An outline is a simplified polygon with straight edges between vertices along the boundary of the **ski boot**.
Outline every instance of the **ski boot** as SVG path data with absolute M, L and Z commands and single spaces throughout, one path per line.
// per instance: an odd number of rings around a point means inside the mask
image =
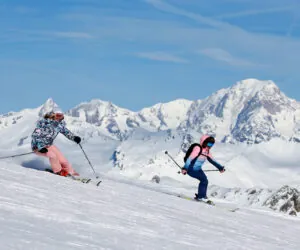
M 199 199 L 198 194 L 195 194 L 194 200 L 195 199 L 197 201 L 209 204 L 210 205 L 215 205 L 213 202 L 206 197 L 200 198 Z

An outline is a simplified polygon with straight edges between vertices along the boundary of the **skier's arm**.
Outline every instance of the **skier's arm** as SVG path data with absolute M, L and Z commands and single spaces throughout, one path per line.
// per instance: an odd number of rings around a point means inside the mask
M 216 161 L 210 156 L 207 156 L 207 160 L 213 165 L 221 171 L 224 170 L 224 167 Z
M 74 141 L 75 136 L 71 131 L 66 128 L 66 126 L 65 122 L 60 122 L 58 126 L 59 128 L 59 132 L 61 133 L 70 140 Z
M 184 167 L 182 168 L 187 170 L 188 169 L 190 165 L 192 160 L 196 158 L 200 152 L 200 147 L 196 146 L 193 149 L 192 153 L 190 155 L 186 161 Z

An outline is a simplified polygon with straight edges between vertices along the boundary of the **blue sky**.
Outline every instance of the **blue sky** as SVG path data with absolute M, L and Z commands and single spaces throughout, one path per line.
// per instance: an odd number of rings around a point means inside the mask
M 256 78 L 264 80 L 274 80 L 284 93 L 300 101 L 300 26 L 300 5 L 299 0 L 164 0 L 54 0 L 50 1 L 30 0 L 1 0 L 0 5 L 0 113 L 36 107 L 42 104 L 51 96 L 65 111 L 78 104 L 95 98 L 110 101 L 122 107 L 136 110 L 161 102 L 165 102 L 180 98 L 193 100 L 202 99 L 219 89 L 231 86 L 237 81 L 247 78 Z

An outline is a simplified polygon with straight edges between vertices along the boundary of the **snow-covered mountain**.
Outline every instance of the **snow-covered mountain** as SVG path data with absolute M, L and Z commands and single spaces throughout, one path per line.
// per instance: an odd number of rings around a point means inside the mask
M 120 140 L 128 138 L 133 130 L 137 128 L 142 128 L 148 131 L 155 132 L 162 130 L 175 129 L 185 132 L 189 132 L 194 130 L 200 133 L 209 133 L 215 135 L 219 141 L 235 143 L 238 142 L 245 142 L 251 144 L 269 140 L 276 137 L 288 140 L 300 141 L 300 104 L 296 101 L 285 96 L 275 84 L 273 81 L 261 81 L 254 79 L 248 79 L 237 83 L 229 88 L 220 90 L 203 100 L 190 101 L 182 99 L 163 104 L 158 104 L 140 111 L 136 112 L 121 108 L 109 102 L 105 102 L 98 100 L 93 100 L 88 103 L 83 103 L 67 112 L 69 116 L 81 118 L 80 120 L 94 125 L 98 127 L 102 133 Z
M 181 99 L 175 101 L 163 104 L 157 104 L 152 107 L 146 108 L 138 112 L 134 112 L 129 110 L 118 107 L 110 102 L 106 102 L 99 100 L 93 100 L 87 103 L 83 103 L 68 111 L 67 115 L 74 117 L 78 117 L 80 120 L 97 126 L 101 132 L 109 136 L 112 136 L 117 139 L 122 140 L 126 139 L 133 130 L 137 128 L 143 128 L 149 131 L 155 131 L 171 129 L 175 129 L 186 119 L 186 115 L 192 101 Z
M 296 214 L 300 212 L 300 193 L 297 189 L 289 187 L 290 186 L 285 185 L 276 192 L 265 201 L 263 205 L 269 207 L 274 210 L 278 210 L 278 211 L 287 213 L 291 215 L 298 215 Z
M 50 98 L 42 105 L 34 109 L 25 109 L 19 112 L 11 112 L 4 115 L 0 115 L 0 135 L 2 139 L 0 142 L 0 147 L 5 148 L 17 149 L 17 147 L 25 146 L 28 150 L 30 149 L 31 135 L 37 121 L 39 119 L 46 113 L 54 109 L 59 109 L 59 106 Z M 111 136 L 109 137 L 99 131 L 98 127 L 90 123 L 84 122 L 75 117 L 66 116 L 65 119 L 68 125 L 68 128 L 72 130 L 75 133 L 86 139 L 94 137 L 98 137 L 104 140 L 111 138 Z M 60 136 L 58 139 L 60 140 Z
M 291 187 L 287 185 L 285 185 L 278 189 L 254 188 L 245 189 L 241 188 L 221 188 L 217 186 L 211 186 L 208 192 L 210 197 L 213 197 L 226 200 L 230 202 L 239 204 L 243 206 L 255 208 L 267 207 L 267 208 L 294 216 L 297 216 L 298 213 L 300 213 L 300 192 L 295 188 Z
M 296 101 L 285 96 L 275 84 L 273 81 L 261 81 L 254 79 L 248 79 L 237 83 L 229 88 L 220 90 L 212 95 L 201 101 L 195 101 L 191 106 L 188 112 L 188 119 L 179 127 L 184 130 L 192 129 L 202 133 L 210 133 L 216 135 L 219 140 L 225 142 L 235 142 L 258 143 L 263 141 L 267 141 L 273 138 L 278 137 L 285 139 L 298 141 L 299 134 L 300 112 L 300 104 Z
M 273 81 L 261 81 L 254 79 L 248 79 L 237 83 L 229 88 L 220 90 L 203 100 L 192 101 L 180 99 L 167 103 L 162 103 L 134 112 L 127 109 L 120 108 L 112 103 L 99 100 L 93 100 L 89 102 L 82 103 L 66 112 L 68 119 L 73 127 L 85 127 L 92 125 L 94 133 L 86 133 L 90 137 L 96 133 L 122 141 L 128 138 L 135 129 L 141 128 L 147 131 L 154 132 L 163 130 L 176 129 L 182 132 L 183 136 L 194 131 L 201 133 L 209 133 L 215 135 L 218 141 L 234 143 L 239 142 L 243 142 L 251 144 L 269 140 L 276 137 L 288 140 L 300 142 L 300 104 L 296 101 L 285 96 L 275 84 Z M 0 129 L 6 128 L 17 123 L 26 112 L 32 112 L 29 110 L 23 110 L 23 111 L 11 113 L 0 116 Z M 36 109 L 39 115 L 45 113 L 45 111 L 58 106 L 51 98 L 44 105 Z

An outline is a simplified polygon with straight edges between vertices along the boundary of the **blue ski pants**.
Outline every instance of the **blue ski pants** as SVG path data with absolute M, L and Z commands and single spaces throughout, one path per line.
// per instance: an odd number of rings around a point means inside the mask
M 188 175 L 194 178 L 199 180 L 200 182 L 198 188 L 198 198 L 205 198 L 207 197 L 207 193 L 208 181 L 207 177 L 203 171 L 202 169 L 198 170 L 194 170 L 193 167 L 190 167 L 187 172 Z

